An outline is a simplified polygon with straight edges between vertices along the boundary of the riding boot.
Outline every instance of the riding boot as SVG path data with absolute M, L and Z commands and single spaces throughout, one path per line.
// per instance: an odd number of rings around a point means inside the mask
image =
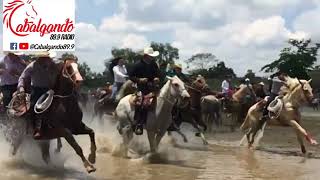
M 143 121 L 142 123 L 143 119 L 143 107 L 141 106 L 137 106 L 135 110 L 134 121 L 135 119 L 135 126 L 134 130 L 136 135 L 142 135 L 143 133 Z

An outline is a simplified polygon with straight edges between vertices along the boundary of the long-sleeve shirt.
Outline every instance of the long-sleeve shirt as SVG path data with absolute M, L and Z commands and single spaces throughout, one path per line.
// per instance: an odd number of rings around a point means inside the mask
M 1 86 L 8 85 L 14 85 L 18 83 L 18 80 L 20 75 L 26 66 L 21 60 L 20 58 L 15 59 L 11 59 L 9 56 L 5 56 L 0 62 L 1 69 L 3 69 L 3 73 L 0 76 L 0 84 Z
M 114 80 L 115 82 L 124 83 L 126 81 L 126 77 L 128 77 L 127 72 L 127 70 L 125 66 L 124 65 L 122 66 L 116 65 L 118 66 L 114 66 L 113 68 L 114 76 Z
M 53 88 L 56 82 L 56 79 L 58 75 L 58 70 L 56 65 L 53 61 L 49 60 L 43 60 L 44 62 L 40 59 L 29 64 L 26 68 L 22 73 L 19 79 L 18 87 L 24 87 L 27 81 L 31 79 L 31 86 L 35 87 L 44 88 Z
M 142 60 L 137 63 L 136 63 L 132 69 L 129 73 L 129 79 L 138 84 L 138 89 L 144 93 L 145 92 L 151 91 L 149 88 L 148 83 L 144 84 L 140 84 L 138 80 L 140 79 L 138 78 L 147 78 L 149 83 L 151 82 L 152 83 L 155 77 L 156 78 L 160 78 L 160 70 L 158 66 L 155 61 L 152 61 L 148 64 Z
M 225 79 L 222 83 L 221 87 L 222 89 L 222 93 L 228 93 L 229 89 L 230 89 L 230 85 L 228 81 L 226 80 Z

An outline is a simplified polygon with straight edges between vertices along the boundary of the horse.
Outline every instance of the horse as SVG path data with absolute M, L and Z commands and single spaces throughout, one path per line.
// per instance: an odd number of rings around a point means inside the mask
M 201 113 L 205 122 L 206 123 L 208 127 L 208 131 L 211 132 L 212 130 L 213 124 L 213 120 L 218 128 L 219 127 L 222 125 L 222 120 L 220 112 L 221 108 L 220 107 L 221 102 L 220 101 L 216 96 L 212 95 L 206 95 L 201 98 Z
M 225 101 L 224 105 L 227 112 L 227 116 L 229 116 L 228 114 L 231 114 L 231 130 L 234 131 L 234 126 L 239 123 L 242 123 L 246 115 L 249 108 L 255 103 L 256 103 L 256 98 L 257 100 L 255 93 L 252 88 L 251 85 L 247 85 L 241 84 L 243 85 L 240 85 L 239 89 L 233 93 L 231 99 L 225 99 Z
M 122 86 L 116 96 L 115 102 L 109 98 L 112 92 L 112 86 L 108 87 L 108 90 L 104 96 L 102 102 L 100 98 L 96 98 L 96 100 L 94 103 L 94 109 L 92 117 L 92 121 L 97 115 L 101 125 L 103 125 L 103 120 L 102 116 L 105 114 L 112 114 L 117 105 L 117 101 L 118 103 L 120 99 L 129 94 L 131 94 L 135 92 L 137 88 L 136 87 L 134 84 L 134 82 L 130 80 L 127 80 Z
M 306 149 L 303 142 L 303 135 L 308 142 L 312 145 L 317 145 L 317 141 L 310 136 L 304 128 L 300 125 L 301 121 L 301 114 L 299 109 L 304 103 L 308 103 L 312 102 L 313 98 L 312 88 L 310 84 L 311 80 L 308 81 L 304 80 L 300 80 L 296 78 L 292 78 L 288 77 L 287 82 L 287 87 L 282 88 L 281 93 L 285 94 L 281 101 L 283 102 L 281 107 L 278 112 L 278 116 L 273 118 L 278 121 L 283 125 L 288 125 L 294 128 L 302 153 L 306 155 Z M 246 137 L 248 142 L 248 147 L 251 147 L 254 143 L 257 132 L 261 129 L 260 136 L 261 138 L 262 136 L 267 122 L 261 121 L 263 105 L 265 100 L 261 100 L 261 101 L 255 104 L 249 111 L 245 120 L 241 126 L 240 129 L 246 132 L 240 143 L 241 145 Z
M 183 98 L 189 98 L 190 96 L 185 87 L 183 82 L 176 76 L 172 77 L 166 77 L 169 79 L 161 89 L 159 94 L 156 99 L 155 110 L 149 111 L 147 121 L 145 127 L 147 134 L 149 142 L 151 154 L 156 153 L 158 149 L 160 141 L 165 134 L 172 121 L 172 116 L 171 112 L 175 103 L 177 99 Z M 120 146 L 124 148 L 125 157 L 127 157 L 129 143 L 130 143 L 133 137 L 133 132 L 134 116 L 135 108 L 134 101 L 135 95 L 131 94 L 126 96 L 120 100 L 115 111 L 115 117 L 118 122 L 118 128 L 119 132 L 122 136 L 123 141 Z
M 41 140 L 49 140 L 58 138 L 63 137 L 75 151 L 76 153 L 81 159 L 87 172 L 90 173 L 96 171 L 96 168 L 92 165 L 96 160 L 96 148 L 95 135 L 94 131 L 86 126 L 82 121 L 82 117 L 83 115 L 78 103 L 77 97 L 77 90 L 79 87 L 79 81 L 78 81 L 80 74 L 77 67 L 76 63 L 61 62 L 61 63 L 56 64 L 56 68 L 59 74 L 56 80 L 55 87 L 53 88 L 54 94 L 52 103 L 45 113 L 44 115 L 46 119 L 43 123 L 43 133 Z M 73 136 L 73 134 L 76 135 L 88 134 L 90 138 L 91 145 L 90 149 L 91 151 L 89 155 L 88 160 L 83 154 L 82 149 L 77 142 Z M 49 146 L 50 146 L 49 141 L 44 141 L 41 145 L 42 156 L 44 161 L 47 163 L 50 161 Z M 21 133 L 21 137 L 18 139 L 18 143 L 16 143 L 14 148 L 18 148 L 21 143 L 23 138 L 26 134 Z M 58 148 L 61 148 L 61 142 L 58 141 Z M 23 128 L 18 130 L 23 132 Z M 31 122 L 26 120 L 25 122 Z
M 205 137 L 204 138 L 204 133 L 207 129 L 207 125 L 203 120 L 202 116 L 201 115 L 202 106 L 206 106 L 205 109 L 210 108 L 211 108 L 211 105 L 207 106 L 207 104 L 203 101 L 202 97 L 204 93 L 205 94 L 211 93 L 205 80 L 203 76 L 199 76 L 192 82 L 191 86 L 186 86 L 187 90 L 191 97 L 187 103 L 182 103 L 178 101 L 175 107 L 174 106 L 173 117 L 174 121 L 173 122 L 173 126 L 175 126 L 180 127 L 183 122 L 191 124 L 197 131 L 196 136 L 200 136 L 203 142 L 203 144 L 207 145 L 208 143 Z M 180 128 L 169 128 L 168 130 L 168 134 L 171 135 L 170 131 L 174 131 L 176 132 L 182 136 L 184 140 L 184 143 L 188 141 L 185 135 L 181 132 Z

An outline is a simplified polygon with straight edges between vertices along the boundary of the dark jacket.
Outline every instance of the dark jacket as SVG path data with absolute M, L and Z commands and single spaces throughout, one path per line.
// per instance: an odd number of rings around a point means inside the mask
M 140 90 L 144 94 L 148 93 L 154 90 L 152 88 L 154 78 L 160 78 L 160 70 L 158 66 L 155 61 L 152 61 L 148 64 L 142 60 L 140 61 L 134 65 L 131 71 L 129 71 L 129 79 L 134 82 L 137 83 L 139 91 Z M 144 84 L 140 84 L 139 82 L 139 78 L 146 78 L 148 79 L 148 83 Z

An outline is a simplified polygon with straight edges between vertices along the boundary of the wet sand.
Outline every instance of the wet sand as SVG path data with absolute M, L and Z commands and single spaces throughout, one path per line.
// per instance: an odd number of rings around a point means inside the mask
M 145 158 L 131 159 L 125 159 L 121 157 L 114 157 L 111 152 L 114 147 L 120 142 L 120 138 L 115 130 L 115 126 L 106 121 L 103 127 L 99 126 L 95 123 L 87 124 L 97 130 L 97 140 L 98 150 L 96 167 L 97 171 L 89 175 L 85 173 L 80 160 L 70 147 L 63 141 L 64 146 L 63 151 L 59 154 L 54 154 L 54 148 L 52 147 L 52 164 L 48 166 L 41 160 L 40 152 L 34 144 L 25 142 L 19 154 L 15 157 L 8 156 L 10 148 L 6 144 L 4 140 L 0 141 L 1 149 L 0 160 L 0 179 L 28 180 L 35 179 L 97 179 L 150 180 L 166 180 L 173 179 L 177 180 L 210 179 L 281 179 L 285 180 L 306 179 L 319 179 L 320 175 L 319 167 L 320 165 L 320 155 L 318 146 L 312 147 L 306 143 L 306 147 L 310 154 L 308 158 L 303 158 L 293 129 L 289 127 L 281 127 L 271 126 L 267 127 L 258 149 L 254 150 L 239 146 L 239 142 L 242 137 L 242 133 L 238 131 L 231 133 L 227 127 L 218 130 L 214 133 L 206 135 L 210 144 L 209 146 L 204 146 L 198 137 L 194 137 L 194 133 L 189 126 L 185 126 L 184 131 L 189 139 L 189 143 L 184 143 L 180 137 L 175 135 L 176 143 L 172 144 L 171 138 L 167 137 L 162 141 L 159 156 L 153 163 L 148 162 Z M 317 140 L 320 140 L 320 135 L 319 131 L 320 123 L 320 113 L 307 109 L 303 114 L 304 116 L 302 124 Z M 89 154 L 89 137 L 83 136 L 77 137 L 86 154 Z M 139 149 L 148 150 L 148 145 L 146 137 L 138 137 L 136 141 L 135 147 L 142 147 Z M 54 140 L 51 145 L 55 146 L 56 142 Z

